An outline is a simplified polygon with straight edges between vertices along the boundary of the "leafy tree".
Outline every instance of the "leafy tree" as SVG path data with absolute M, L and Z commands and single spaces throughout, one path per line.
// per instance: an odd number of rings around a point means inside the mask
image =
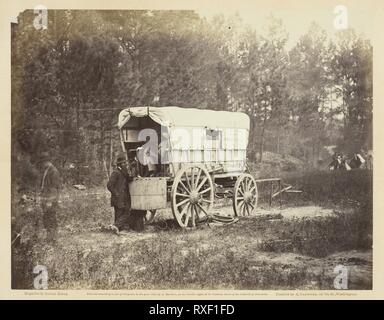
M 303 142 L 306 147 L 305 157 L 316 165 L 317 156 L 326 138 L 325 123 L 326 125 L 326 111 L 324 107 L 328 99 L 329 89 L 333 84 L 330 77 L 331 70 L 330 65 L 333 56 L 331 44 L 328 40 L 325 31 L 316 24 L 312 23 L 307 33 L 301 37 L 295 47 L 290 51 L 289 84 L 289 95 L 291 96 L 292 114 L 292 118 L 295 122 Z
M 372 75 L 372 47 L 369 41 L 359 36 L 353 30 L 349 29 L 344 31 L 340 31 L 337 36 L 336 51 L 333 68 L 335 75 L 335 81 L 337 85 L 337 91 L 342 101 L 338 111 L 342 113 L 344 122 L 344 127 L 343 138 L 340 145 L 344 150 L 351 152 L 358 152 L 361 148 L 372 149 L 372 98 L 373 94 Z
M 261 162 L 265 150 L 284 154 L 288 153 L 315 164 L 324 146 L 336 141 L 340 147 L 356 151 L 361 147 L 372 148 L 372 48 L 369 42 L 350 30 L 341 32 L 333 44 L 324 31 L 314 23 L 288 53 L 286 47 L 288 35 L 280 19 L 271 17 L 264 34 L 246 25 L 238 15 L 227 17 L 218 15 L 208 20 L 191 11 L 97 11 L 49 10 L 48 15 L 48 29 L 36 30 L 33 26 L 34 12 L 28 9 L 19 16 L 19 23 L 12 26 L 12 156 L 16 164 L 21 158 L 32 159 L 43 149 L 50 149 L 57 158 L 57 163 L 65 173 L 74 162 L 77 169 L 75 174 L 68 173 L 67 181 L 87 182 L 87 178 L 99 172 L 98 183 L 107 177 L 115 154 L 120 149 L 116 121 L 119 111 L 124 107 L 150 105 L 172 105 L 246 112 L 251 118 L 251 127 L 249 149 L 258 151 Z M 19 173 L 13 165 L 12 175 Z
M 286 92 L 286 72 L 288 56 L 285 50 L 285 46 L 288 39 L 288 35 L 284 28 L 281 20 L 271 17 L 266 37 L 261 37 L 257 40 L 253 36 L 254 42 L 249 45 L 249 55 L 247 63 L 247 68 L 249 73 L 248 80 L 247 105 L 248 111 L 254 120 L 254 133 L 258 139 L 259 143 L 258 151 L 259 153 L 259 161 L 262 162 L 266 137 L 268 130 L 275 130 L 280 132 L 287 120 L 286 106 L 285 102 Z

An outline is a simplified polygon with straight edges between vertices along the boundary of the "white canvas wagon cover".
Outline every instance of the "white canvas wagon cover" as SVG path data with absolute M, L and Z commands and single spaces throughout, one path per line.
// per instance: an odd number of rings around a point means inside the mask
M 131 117 L 142 117 L 149 116 L 154 121 L 165 127 L 193 127 L 222 128 L 245 129 L 249 131 L 250 125 L 250 121 L 248 115 L 240 112 L 218 111 L 193 108 L 184 108 L 173 106 L 168 106 L 166 107 L 133 107 L 122 110 L 119 115 L 118 122 L 118 128 L 120 129 L 129 121 Z

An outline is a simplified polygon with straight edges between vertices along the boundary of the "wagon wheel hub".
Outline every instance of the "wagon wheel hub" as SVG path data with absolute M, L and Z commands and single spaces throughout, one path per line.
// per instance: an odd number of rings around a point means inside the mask
M 251 192 L 247 191 L 244 193 L 244 200 L 247 204 L 248 203 L 252 202 L 253 196 L 253 194 Z
M 192 204 L 196 204 L 198 203 L 200 199 L 200 195 L 199 194 L 196 190 L 192 190 L 190 194 L 190 203 Z

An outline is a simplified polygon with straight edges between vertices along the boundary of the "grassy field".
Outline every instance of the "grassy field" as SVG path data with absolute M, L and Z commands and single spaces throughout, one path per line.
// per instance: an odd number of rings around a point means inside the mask
M 241 219 L 237 223 L 229 225 L 205 224 L 194 230 L 180 230 L 172 219 L 171 210 L 162 210 L 151 225 L 142 233 L 128 232 L 117 235 L 103 231 L 101 227 L 112 223 L 112 210 L 109 206 L 109 196 L 103 188 L 83 191 L 68 189 L 63 195 L 59 217 L 60 225 L 57 244 L 53 246 L 45 243 L 43 231 L 32 242 L 33 227 L 25 232 L 24 243 L 13 247 L 13 284 L 15 288 L 31 288 L 34 276 L 31 271 L 36 264 L 45 265 L 49 272 L 49 289 L 333 289 L 334 267 L 341 264 L 349 268 L 349 289 L 372 289 L 372 175 L 369 171 L 333 172 L 304 173 L 289 181 L 304 191 L 301 195 L 285 195 L 282 209 L 276 205 L 269 209 L 261 196 L 259 207 L 255 215 Z M 230 203 L 217 203 L 216 212 L 231 212 Z M 28 205 L 16 207 L 18 211 L 30 211 L 29 216 L 36 215 L 37 210 L 28 210 Z

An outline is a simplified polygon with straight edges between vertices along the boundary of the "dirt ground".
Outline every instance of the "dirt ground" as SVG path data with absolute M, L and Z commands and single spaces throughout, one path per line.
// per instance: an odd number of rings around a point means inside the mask
M 144 272 L 157 272 L 152 263 L 166 264 L 170 261 L 177 264 L 178 259 L 188 259 L 192 254 L 195 259 L 202 259 L 202 264 L 226 264 L 230 268 L 241 261 L 246 271 L 242 278 L 237 279 L 243 284 L 232 281 L 223 280 L 223 284 L 202 284 L 205 275 L 197 275 L 184 282 L 184 275 L 177 282 L 177 287 L 186 288 L 273 289 L 334 289 L 333 281 L 336 276 L 335 267 L 339 265 L 347 267 L 348 273 L 348 285 L 350 289 L 369 289 L 372 285 L 372 250 L 351 250 L 338 252 L 322 257 L 316 257 L 295 252 L 288 252 L 284 249 L 260 250 L 260 244 L 273 238 L 273 233 L 278 231 L 278 226 L 304 218 L 315 219 L 335 216 L 335 210 L 314 206 L 280 208 L 276 206 L 271 208 L 259 208 L 253 216 L 241 218 L 238 222 L 228 225 L 217 223 L 204 224 L 193 230 L 179 230 L 175 224 L 170 210 L 160 210 L 152 224 L 146 226 L 145 232 L 123 231 L 118 235 L 102 231 L 97 226 L 80 232 L 65 227 L 60 230 L 57 247 L 48 249 L 54 257 L 58 250 L 65 252 L 74 248 L 84 259 L 95 254 L 105 256 L 111 253 L 114 264 L 116 259 L 121 263 L 131 263 L 130 273 L 138 273 L 133 282 Z M 167 280 L 167 273 L 163 269 L 158 278 L 142 280 L 147 283 L 141 288 L 168 288 L 172 283 L 172 275 Z M 232 214 L 232 207 L 224 203 L 220 203 L 212 211 L 227 215 Z M 146 253 L 149 257 L 143 258 L 137 256 L 141 244 L 147 244 Z M 69 287 L 74 288 L 80 285 L 78 281 L 73 282 L 69 281 L 57 286 L 57 288 Z M 92 279 L 81 279 L 81 285 L 93 289 Z M 259 271 L 262 277 L 248 286 L 246 277 L 258 277 Z M 205 267 L 197 265 L 189 273 L 203 273 Z M 132 288 L 127 278 L 116 288 Z M 271 267 L 273 271 L 271 277 L 277 278 L 269 278 Z M 163 243 L 165 247 L 159 247 L 159 242 Z M 118 247 L 121 253 L 115 253 Z M 168 273 L 173 273 L 170 266 Z
M 341 265 L 347 269 L 348 289 L 372 289 L 372 245 L 371 208 L 339 201 L 337 205 L 328 202 L 318 206 L 315 201 L 286 198 L 281 207 L 278 202 L 269 207 L 266 201 L 260 201 L 253 216 L 243 217 L 233 224 L 204 223 L 192 230 L 183 230 L 177 226 L 170 209 L 158 211 L 153 222 L 142 232 L 126 231 L 117 235 L 104 229 L 113 222 L 113 210 L 110 206 L 109 194 L 103 187 L 82 191 L 68 188 L 61 198 L 57 244 L 47 244 L 44 229 L 27 222 L 36 220 L 39 208 L 28 203 L 15 205 L 14 213 L 23 213 L 28 218 L 21 226 L 26 225 L 22 239 L 26 243 L 13 247 L 13 280 L 15 288 L 31 288 L 34 275 L 29 272 L 38 264 L 46 266 L 49 273 L 49 288 L 54 289 L 256 289 L 334 289 L 335 268 Z M 231 200 L 215 201 L 214 214 L 233 215 Z M 30 235 L 37 231 L 37 240 L 32 241 Z

